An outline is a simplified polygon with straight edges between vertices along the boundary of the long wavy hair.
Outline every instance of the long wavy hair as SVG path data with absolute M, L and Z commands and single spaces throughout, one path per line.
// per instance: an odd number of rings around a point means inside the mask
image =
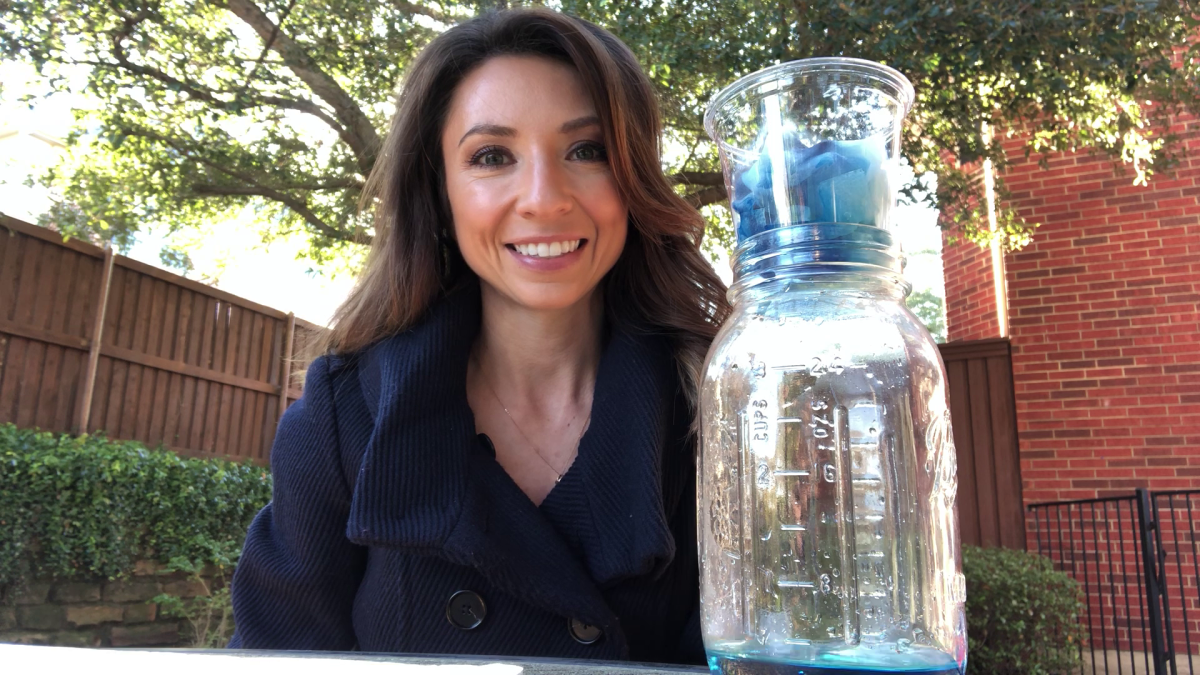
M 724 287 L 698 249 L 706 226 L 702 216 L 675 193 L 660 164 L 661 121 L 654 90 L 629 48 L 611 33 L 585 20 L 541 8 L 492 12 L 455 26 L 433 40 L 411 65 L 401 88 L 391 128 L 363 193 L 364 204 L 374 208 L 374 242 L 358 284 L 338 310 L 324 347 L 333 353 L 350 353 L 414 326 L 442 295 L 475 278 L 451 237 L 452 220 L 445 184 L 441 137 L 452 95 L 462 79 L 490 58 L 502 55 L 536 55 L 563 62 L 575 68 L 601 119 L 610 167 L 629 214 L 627 240 L 621 256 L 601 283 L 607 320 L 624 331 L 665 335 L 670 341 L 687 398 L 694 412 L 701 367 L 709 345 L 730 310 Z

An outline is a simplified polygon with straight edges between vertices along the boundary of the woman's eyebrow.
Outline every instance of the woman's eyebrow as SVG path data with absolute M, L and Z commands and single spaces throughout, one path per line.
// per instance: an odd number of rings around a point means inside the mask
M 475 134 L 505 137 L 512 137 L 517 135 L 516 130 L 512 128 L 494 124 L 484 123 L 473 125 L 462 137 L 458 145 L 461 146 L 468 137 Z
M 592 115 L 575 119 L 564 123 L 560 129 L 560 133 L 566 134 L 587 127 L 600 125 L 600 119 L 596 116 Z
M 517 131 L 510 127 L 488 123 L 481 123 L 473 126 L 462 136 L 458 145 L 461 146 L 469 136 L 476 134 L 503 137 L 513 137 L 517 135 Z M 563 124 L 560 128 L 560 133 L 566 134 L 588 127 L 601 125 L 598 116 L 591 115 L 574 119 Z

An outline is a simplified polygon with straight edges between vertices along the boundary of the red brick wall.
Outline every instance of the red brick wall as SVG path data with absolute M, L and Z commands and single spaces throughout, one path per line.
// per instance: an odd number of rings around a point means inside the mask
M 947 335 L 949 341 L 995 338 L 1000 336 L 999 322 L 997 317 L 991 255 L 989 250 L 968 242 L 951 243 L 949 235 L 943 234 L 943 253 L 942 251 L 948 324 Z
M 1013 206 L 1029 220 L 1043 223 L 1030 246 L 1007 257 L 1006 263 L 1024 498 L 1026 502 L 1128 494 L 1137 486 L 1155 489 L 1200 488 L 1200 236 L 1200 137 L 1189 127 L 1187 141 L 1192 156 L 1171 175 L 1160 175 L 1141 188 L 1132 185 L 1132 175 L 1117 176 L 1109 160 L 1081 154 L 1056 156 L 1044 170 L 1033 157 L 1025 160 L 1018 141 L 1011 145 L 1012 163 L 1005 173 Z M 988 251 L 964 252 L 960 246 L 944 250 L 949 334 L 952 340 L 995 336 L 980 310 L 990 293 Z

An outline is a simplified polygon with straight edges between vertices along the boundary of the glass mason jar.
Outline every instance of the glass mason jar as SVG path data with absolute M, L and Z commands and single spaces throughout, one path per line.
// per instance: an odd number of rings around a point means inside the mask
M 706 130 L 718 142 L 739 243 L 734 256 L 733 312 L 708 353 L 702 385 L 699 520 L 703 634 L 712 672 L 746 674 L 961 673 L 966 661 L 965 583 L 961 570 L 955 501 L 957 480 L 943 365 L 933 338 L 904 304 L 910 287 L 902 278 L 902 255 L 888 224 L 895 201 L 901 120 L 914 99 L 910 83 L 897 71 L 871 62 L 842 58 L 793 61 L 746 76 L 717 95 L 705 116 Z

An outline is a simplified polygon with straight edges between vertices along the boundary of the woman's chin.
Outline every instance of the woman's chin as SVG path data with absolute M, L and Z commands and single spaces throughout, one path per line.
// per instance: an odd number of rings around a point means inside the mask
M 592 294 L 596 287 L 578 283 L 537 283 L 510 285 L 503 290 L 496 289 L 512 304 L 526 311 L 545 312 L 566 311 L 581 306 Z

